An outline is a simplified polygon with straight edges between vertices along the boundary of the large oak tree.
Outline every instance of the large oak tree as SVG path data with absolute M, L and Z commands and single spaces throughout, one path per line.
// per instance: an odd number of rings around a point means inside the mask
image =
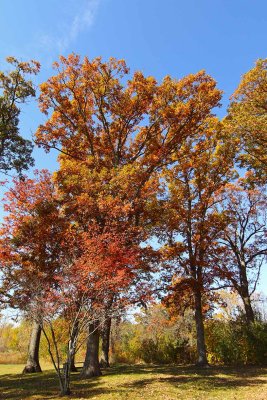
M 99 57 L 91 61 L 72 54 L 68 58 L 63 57 L 54 65 L 58 72 L 41 85 L 40 108 L 48 117 L 47 121 L 40 126 L 36 134 L 37 142 L 46 149 L 55 148 L 60 151 L 60 168 L 55 177 L 64 200 L 66 214 L 70 220 L 75 221 L 80 231 L 90 236 L 92 226 L 101 235 L 113 230 L 118 234 L 125 231 L 136 232 L 129 237 L 133 245 L 144 243 L 149 237 L 149 224 L 153 217 L 154 205 L 157 200 L 160 184 L 160 174 L 162 167 L 174 163 L 173 155 L 179 151 L 187 138 L 193 138 L 199 131 L 204 131 L 212 108 L 218 105 L 221 94 L 212 78 L 202 71 L 177 80 L 167 77 L 160 84 L 152 77 L 146 77 L 140 72 L 135 72 L 131 78 L 125 61 L 112 59 L 105 63 Z

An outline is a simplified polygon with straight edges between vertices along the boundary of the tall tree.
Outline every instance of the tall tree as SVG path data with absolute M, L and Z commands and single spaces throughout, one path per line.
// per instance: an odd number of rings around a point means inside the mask
M 146 77 L 140 72 L 135 72 L 131 79 L 126 80 L 129 71 L 124 61 L 111 59 L 106 64 L 99 58 L 90 61 L 86 57 L 82 62 L 78 56 L 72 54 L 67 58 L 61 57 L 59 63 L 55 63 L 57 74 L 41 85 L 40 108 L 49 117 L 46 123 L 40 126 L 36 134 L 38 144 L 48 149 L 55 148 L 60 151 L 60 168 L 56 177 L 65 205 L 65 211 L 71 220 L 75 220 L 79 230 L 90 234 L 90 227 L 97 226 L 98 236 L 115 230 L 117 236 L 124 232 L 131 232 L 132 245 L 144 243 L 148 238 L 147 223 L 151 218 L 151 210 L 159 192 L 159 172 L 163 166 L 173 163 L 173 155 L 182 145 L 186 138 L 205 128 L 206 119 L 212 108 L 218 105 L 221 94 L 217 88 L 214 80 L 202 71 L 194 75 L 190 75 L 178 81 L 167 76 L 160 85 L 151 77 Z
M 266 259 L 267 254 L 266 237 L 267 237 L 266 214 L 267 199 L 263 189 L 247 188 L 244 180 L 238 183 L 229 185 L 223 190 L 221 207 L 226 215 L 227 221 L 227 225 L 221 233 L 219 241 L 221 248 L 216 247 L 215 255 L 217 262 L 217 267 L 219 274 L 224 281 L 228 281 L 230 286 L 235 289 L 243 301 L 247 323 L 252 323 L 255 319 L 254 311 L 251 302 L 251 295 L 255 292 L 260 275 L 262 265 Z
M 214 262 L 210 251 L 220 232 L 225 224 L 220 212 L 214 211 L 213 207 L 218 201 L 218 193 L 233 176 L 233 161 L 234 155 L 222 139 L 220 122 L 211 116 L 206 122 L 205 131 L 197 130 L 198 136 L 188 138 L 184 145 L 176 154 L 175 163 L 172 168 L 165 169 L 165 177 L 168 189 L 166 199 L 162 200 L 161 225 L 159 235 L 166 244 L 163 250 L 166 258 L 168 275 L 170 276 L 171 282 L 169 289 L 174 296 L 182 298 L 185 291 L 192 296 L 192 303 L 194 308 L 197 337 L 198 364 L 205 366 L 207 362 L 203 316 L 204 300 L 209 294 L 214 275 Z
M 35 97 L 35 90 L 32 81 L 25 78 L 27 74 L 35 75 L 39 72 L 40 64 L 33 60 L 29 62 L 20 62 L 13 57 L 8 57 L 7 60 L 15 69 L 8 73 L 0 72 L 0 154 L 0 172 L 5 173 L 14 170 L 19 173 L 33 165 L 33 158 L 31 157 L 32 147 L 32 143 L 21 136 L 19 130 L 19 125 L 20 105 L 24 103 L 31 97 Z

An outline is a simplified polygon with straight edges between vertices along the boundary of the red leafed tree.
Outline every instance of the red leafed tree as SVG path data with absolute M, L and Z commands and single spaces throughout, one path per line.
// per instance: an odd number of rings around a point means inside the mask
M 254 322 L 255 317 L 251 301 L 251 295 L 255 292 L 260 275 L 261 267 L 266 260 L 267 252 L 266 240 L 267 236 L 266 215 L 267 200 L 264 188 L 249 188 L 245 180 L 240 180 L 240 183 L 230 185 L 223 191 L 221 206 L 227 219 L 227 227 L 223 230 L 218 242 L 221 246 L 220 248 L 216 247 L 214 254 L 217 264 L 217 270 L 221 278 L 229 284 L 241 297 L 244 305 L 246 319 L 248 323 Z
M 65 223 L 59 213 L 58 203 L 55 197 L 55 189 L 50 174 L 46 171 L 36 172 L 35 179 L 29 179 L 15 180 L 13 188 L 5 195 L 5 210 L 7 214 L 1 229 L 0 249 L 1 277 L 1 301 L 11 307 L 18 308 L 28 313 L 33 324 L 29 350 L 28 360 L 24 372 L 40 372 L 40 368 L 38 356 L 41 328 L 37 305 L 44 294 L 55 281 L 55 273 L 61 269 L 61 258 L 66 249 L 63 234 Z
M 100 375 L 98 362 L 99 330 L 104 323 L 105 313 L 105 305 L 109 296 L 116 294 L 116 299 L 113 303 L 113 307 L 109 309 L 109 317 L 117 316 L 131 299 L 131 297 L 127 292 L 135 277 L 135 272 L 139 267 L 141 258 L 138 250 L 129 245 L 128 238 L 106 234 L 88 238 L 81 237 L 79 241 L 79 255 L 73 264 L 67 265 L 57 274 L 57 285 L 46 294 L 44 307 L 38 309 L 43 321 L 42 329 L 49 345 L 49 352 L 58 375 L 62 394 L 70 394 L 70 370 L 73 357 L 81 345 L 79 341 L 81 332 L 87 331 L 87 339 L 90 346 L 90 351 L 87 355 L 86 367 L 84 372 L 86 376 L 91 376 L 92 369 L 94 377 L 98 369 Z M 54 327 L 54 323 L 58 317 L 64 317 L 69 327 L 68 347 L 63 374 L 60 367 L 61 361 L 59 349 L 62 344 L 57 337 Z M 51 336 L 49 339 L 49 331 Z
M 130 289 L 138 275 L 138 270 L 143 269 L 146 262 L 143 252 L 131 237 L 131 232 L 126 230 L 122 232 L 110 226 L 99 232 L 99 227 L 89 226 L 86 232 L 79 230 L 79 224 L 68 221 L 64 214 L 64 209 L 48 171 L 36 172 L 36 179 L 25 179 L 15 182 L 14 188 L 6 194 L 5 207 L 7 214 L 1 232 L 1 261 L 2 283 L 1 291 L 2 299 L 12 307 L 20 308 L 41 328 L 47 340 L 50 355 L 58 375 L 62 393 L 69 393 L 70 368 L 72 359 L 76 351 L 80 333 L 87 328 L 89 340 L 101 326 L 106 302 L 113 295 L 113 307 L 109 311 L 110 318 L 129 302 L 133 295 Z M 62 375 L 58 341 L 55 334 L 54 323 L 59 316 L 65 318 L 69 326 L 68 348 L 65 371 Z
M 3 275 L 2 288 L 1 292 L 4 300 L 8 302 L 10 306 L 19 306 L 25 310 L 31 305 L 43 290 L 44 284 L 49 287 L 54 280 L 56 271 L 60 270 L 61 264 L 60 256 L 64 254 L 64 239 L 62 234 L 65 222 L 59 212 L 58 203 L 55 196 L 55 188 L 50 175 L 47 171 L 36 172 L 35 179 L 23 179 L 14 181 L 14 187 L 6 193 L 4 207 L 7 214 L 1 229 L 1 267 Z
M 103 329 L 106 321 L 104 320 L 120 315 L 123 310 L 134 302 L 148 298 L 148 291 L 145 291 L 145 281 L 142 281 L 142 287 L 138 287 L 141 276 L 148 267 L 146 259 L 147 249 L 141 249 L 137 243 L 135 244 L 130 231 L 120 232 L 105 229 L 104 232 L 92 235 L 92 231 L 83 235 L 84 239 L 83 245 L 84 249 L 81 256 L 77 262 L 78 269 L 83 276 L 80 281 L 85 280 L 87 286 L 88 273 L 90 276 L 90 284 L 93 284 L 94 292 L 92 306 L 93 310 L 101 310 L 102 323 L 94 322 L 93 326 L 89 325 L 89 330 L 94 331 L 95 336 L 88 335 L 88 348 L 85 362 L 82 374 L 87 377 L 94 376 L 100 374 L 100 370 L 98 358 L 99 328 Z M 96 355 L 92 354 L 92 348 L 95 348 Z

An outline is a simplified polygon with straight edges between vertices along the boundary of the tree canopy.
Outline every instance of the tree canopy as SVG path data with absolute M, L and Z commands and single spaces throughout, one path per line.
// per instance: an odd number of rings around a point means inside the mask
M 21 135 L 19 129 L 19 125 L 20 105 L 24 103 L 31 97 L 35 97 L 35 89 L 32 81 L 25 78 L 28 74 L 33 75 L 38 73 L 40 68 L 40 64 L 33 60 L 29 62 L 21 62 L 13 57 L 8 57 L 7 60 L 15 69 L 7 73 L 0 71 L 0 160 L 0 172 L 5 173 L 14 170 L 19 173 L 33 165 L 34 161 L 31 155 L 33 146 L 30 140 L 24 139 Z

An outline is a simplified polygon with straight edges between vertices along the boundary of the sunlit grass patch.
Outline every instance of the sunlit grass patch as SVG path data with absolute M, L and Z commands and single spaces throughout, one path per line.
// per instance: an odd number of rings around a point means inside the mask
M 155 366 L 137 365 L 133 366 L 119 365 L 103 371 L 103 376 L 95 379 L 81 379 L 78 372 L 72 375 L 72 394 L 69 398 L 75 400 L 89 399 L 102 400 L 137 400 L 142 399 L 147 400 L 175 400 L 179 399 L 190 400 L 267 400 L 267 368 L 248 367 L 240 368 L 219 368 L 215 367 L 203 370 L 194 367 L 172 366 Z M 0 385 L 2 389 L 0 399 L 24 400 L 29 399 L 55 400 L 64 399 L 58 395 L 58 382 L 53 370 L 45 371 L 41 374 L 33 374 L 25 375 L 16 373 L 22 370 L 21 365 L 0 366 L 0 374 L 3 374 L 4 367 L 7 374 L 0 376 Z

